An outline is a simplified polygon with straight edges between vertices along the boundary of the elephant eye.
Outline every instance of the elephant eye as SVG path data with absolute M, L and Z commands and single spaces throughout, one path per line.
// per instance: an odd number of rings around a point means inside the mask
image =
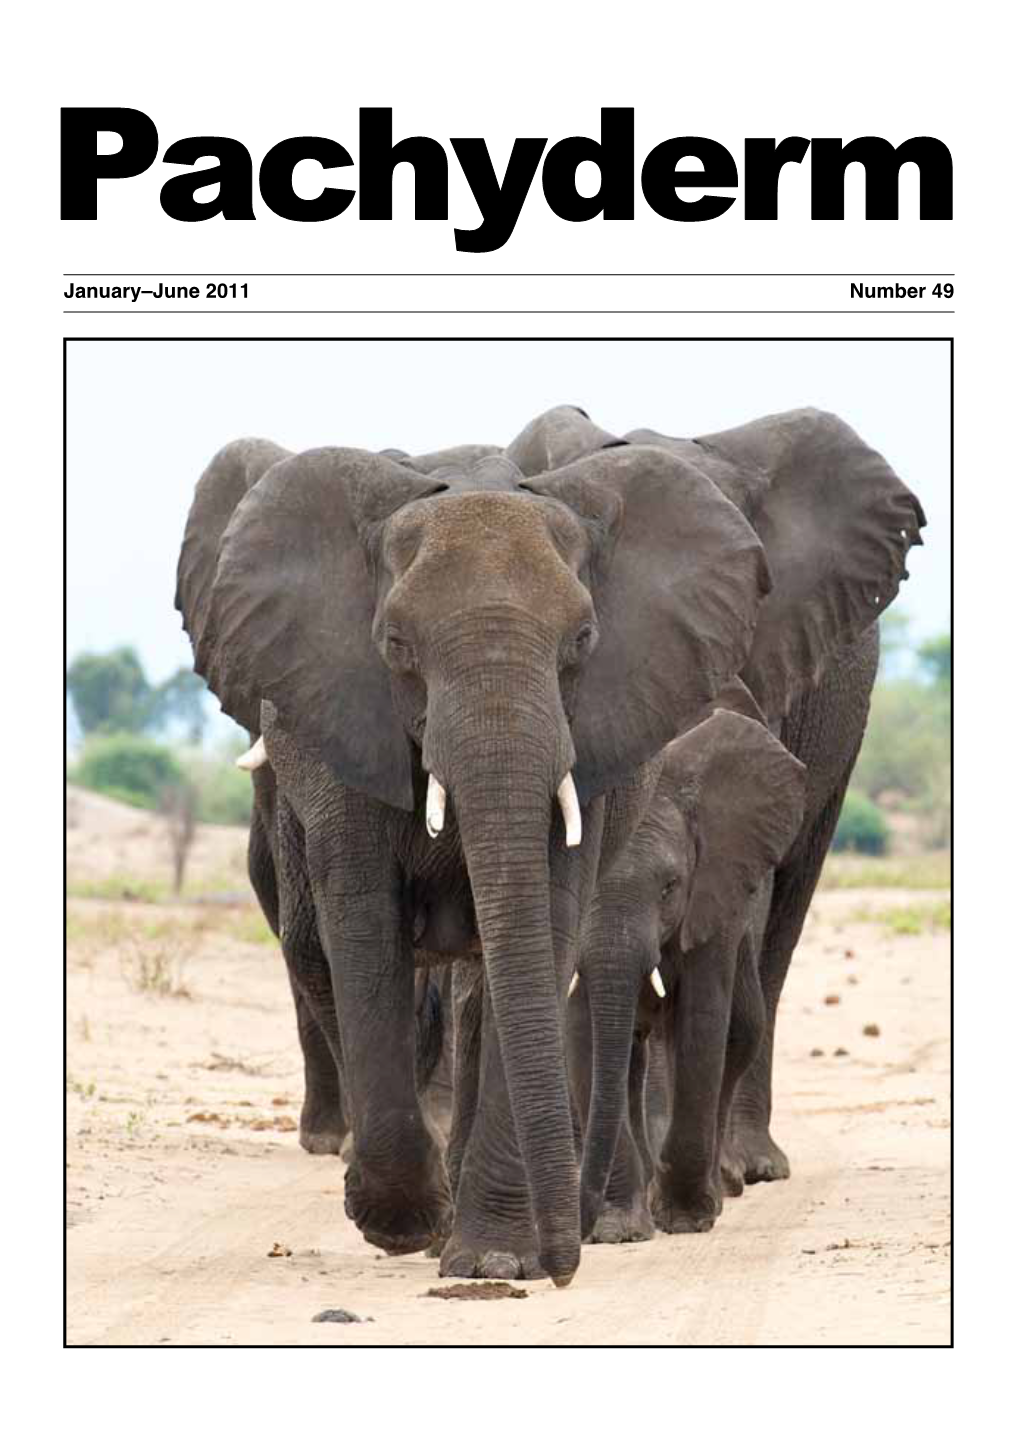
M 404 638 L 390 629 L 386 634 L 385 647 L 387 660 L 396 667 L 401 668 L 412 667 L 414 660 L 414 655 L 412 647 Z
M 579 656 L 583 656 L 593 648 L 597 637 L 597 631 L 593 622 L 587 622 L 578 630 L 575 640 L 575 648 Z
M 673 878 L 664 885 L 660 893 L 660 898 L 664 900 L 668 898 L 676 889 L 679 883 L 678 878 Z

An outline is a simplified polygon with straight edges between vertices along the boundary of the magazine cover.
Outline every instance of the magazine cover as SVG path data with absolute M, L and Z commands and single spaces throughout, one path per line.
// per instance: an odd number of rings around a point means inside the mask
M 975 14 L 958 35 L 921 6 L 718 8 L 706 16 L 652 7 L 200 7 L 155 14 L 111 3 L 25 21 L 29 167 L 13 224 L 23 256 L 9 399 L 22 453 L 8 487 L 10 622 L 27 673 L 9 677 L 8 723 L 41 755 L 56 720 L 42 634 L 64 632 L 64 858 L 39 796 L 57 807 L 51 760 L 15 766 L 10 847 L 18 1015 L 8 1029 L 30 1159 L 8 1245 L 45 1339 L 72 1365 L 88 1441 L 313 1431 L 511 1432 L 510 1415 L 585 1434 L 703 1427 L 835 1437 L 895 1442 L 927 1412 L 942 1432 L 944 1375 L 924 1354 L 854 1356 L 863 1391 L 847 1392 L 845 1350 L 952 1347 L 953 468 L 984 626 L 965 667 L 997 682 L 973 751 L 984 891 L 1008 900 L 1006 822 L 1010 675 L 987 659 L 1010 605 L 1011 452 L 994 441 L 1015 383 L 987 142 L 1000 83 L 971 64 L 1003 65 L 1007 48 Z M 177 1352 L 182 1392 L 147 1353 L 130 1385 L 101 1348 L 363 1350 L 352 1360 L 287 1355 L 263 1386 L 243 1355 Z M 1009 1009 L 975 959 L 966 972 L 974 1067 L 1010 1059 Z M 989 1254 L 1008 1133 L 976 1123 L 967 1152 Z M 775 1355 L 604 1359 L 622 1374 L 607 1394 L 578 1350 L 783 1348 Z M 1015 947 L 982 907 L 985 959 L 999 977 Z M 64 1156 L 57 1168 L 58 1106 L 39 1048 L 62 1055 Z M 63 1200 L 63 1247 L 38 1237 Z M 62 536 L 62 588 L 44 588 Z

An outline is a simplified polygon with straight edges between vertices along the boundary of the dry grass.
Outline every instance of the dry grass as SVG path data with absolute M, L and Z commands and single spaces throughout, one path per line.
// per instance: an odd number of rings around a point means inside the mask
M 137 934 L 126 937 L 123 944 L 128 963 L 126 973 L 129 982 L 139 993 L 182 999 L 191 999 L 191 992 L 185 981 L 184 967 L 193 950 L 184 941 L 171 944 L 147 940 Z
M 93 899 L 114 902 L 158 904 L 184 903 L 198 906 L 211 903 L 232 904 L 250 895 L 246 882 L 231 874 L 207 875 L 187 878 L 182 895 L 176 898 L 169 879 L 116 872 L 102 877 L 90 878 L 69 874 L 67 885 L 67 898 Z
M 865 909 L 857 912 L 852 918 L 863 922 L 883 925 L 889 933 L 896 935 L 921 935 L 950 930 L 952 925 L 951 901 L 948 896 L 942 899 L 919 901 L 911 904 L 879 909 Z
M 822 890 L 860 889 L 945 890 L 951 889 L 951 864 L 949 851 L 938 851 L 918 855 L 877 858 L 848 854 L 830 854 L 824 865 L 820 885 Z
M 96 912 L 68 909 L 66 928 L 69 943 L 86 948 L 116 948 L 136 946 L 143 949 L 160 944 L 173 951 L 188 953 L 207 936 L 222 935 L 244 944 L 276 946 L 276 940 L 259 908 L 253 904 L 240 906 L 181 906 L 156 913 L 135 910 L 129 905 L 115 912 Z

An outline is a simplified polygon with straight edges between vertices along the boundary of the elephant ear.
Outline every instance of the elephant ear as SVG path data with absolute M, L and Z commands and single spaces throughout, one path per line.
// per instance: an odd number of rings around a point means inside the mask
M 506 454 L 519 468 L 526 477 L 533 477 L 551 471 L 606 448 L 621 445 L 623 441 L 594 424 L 581 408 L 563 405 L 552 409 L 534 419 L 507 447 Z
M 571 723 L 576 756 L 575 783 L 583 802 L 623 781 L 695 719 L 746 661 L 761 603 L 769 588 L 768 570 L 758 538 L 739 512 L 702 473 L 658 449 L 625 447 L 608 451 L 530 481 L 526 489 L 565 504 L 588 526 L 592 546 L 587 579 L 595 606 L 600 638 L 576 680 Z
M 805 803 L 805 768 L 766 727 L 746 717 L 719 708 L 710 718 L 669 745 L 660 786 L 670 794 L 695 825 L 697 860 L 680 935 L 681 949 L 688 950 L 717 934 L 729 920 L 739 919 L 750 897 L 766 873 L 782 861 L 800 829 Z
M 837 417 L 810 408 L 762 418 L 745 426 L 689 441 L 641 431 L 628 436 L 638 444 L 656 443 L 702 469 L 745 515 L 764 544 L 774 587 L 762 614 L 744 678 L 771 719 L 783 715 L 803 688 L 818 681 L 834 653 L 861 635 L 893 600 L 906 573 L 905 560 L 909 547 L 920 543 L 925 517 L 919 502 L 882 457 Z
M 230 443 L 218 452 L 199 479 L 187 521 L 178 563 L 175 606 L 181 614 L 192 645 L 196 671 L 208 680 L 210 669 L 214 667 L 215 629 L 210 627 L 212 591 L 224 531 L 239 502 L 270 467 L 292 454 L 267 439 L 247 438 Z M 219 699 L 225 712 L 250 732 L 258 732 L 260 697 L 242 685 Z
M 376 597 L 368 550 L 376 527 L 406 503 L 445 489 L 445 485 L 380 456 L 352 449 L 320 449 L 285 459 L 271 468 L 238 506 L 224 535 L 212 596 L 209 627 L 216 637 L 205 676 L 221 700 L 243 690 L 273 703 L 281 726 L 325 761 L 341 781 L 362 792 L 408 811 L 413 805 L 409 744 L 393 706 L 389 673 L 371 639 Z
M 735 676 L 724 684 L 710 704 L 704 709 L 698 719 L 693 722 L 699 723 L 711 717 L 716 710 L 726 710 L 732 713 L 741 715 L 763 725 L 767 723 L 765 716 L 754 696 L 740 677 Z

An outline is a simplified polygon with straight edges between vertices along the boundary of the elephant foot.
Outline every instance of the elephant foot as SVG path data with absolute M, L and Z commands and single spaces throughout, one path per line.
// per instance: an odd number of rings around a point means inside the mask
M 342 1155 L 345 1143 L 350 1144 L 350 1134 L 346 1125 L 342 1120 L 337 1121 L 335 1112 L 328 1117 L 309 1113 L 307 1109 L 302 1112 L 299 1131 L 299 1141 L 302 1148 L 311 1155 Z
M 791 1171 L 789 1161 L 785 1153 L 773 1140 L 767 1129 L 738 1128 L 734 1130 L 729 1153 L 731 1160 L 741 1165 L 744 1182 L 748 1185 L 760 1182 L 784 1180 L 790 1177 Z
M 744 1171 L 740 1159 L 732 1155 L 728 1149 L 724 1148 L 721 1158 L 720 1166 L 723 1194 L 729 1197 L 738 1197 L 743 1194 L 745 1187 Z
M 616 1244 L 652 1240 L 655 1230 L 655 1225 L 646 1202 L 643 1197 L 626 1206 L 607 1204 L 600 1213 L 593 1229 L 585 1241 L 595 1244 Z
M 344 1142 L 349 1135 L 348 1127 L 343 1112 L 335 1100 L 317 1101 L 307 1091 L 299 1122 L 299 1141 L 302 1148 L 311 1155 L 341 1155 Z
M 439 1270 L 439 1276 L 509 1280 L 525 1279 L 530 1280 L 545 1278 L 547 1274 L 539 1263 L 537 1245 L 534 1239 L 505 1245 L 495 1245 L 482 1241 L 476 1241 L 455 1232 L 442 1251 Z
M 367 1175 L 356 1160 L 349 1165 L 345 1180 L 345 1211 L 367 1241 L 390 1255 L 404 1255 L 425 1250 L 448 1235 L 452 1216 L 452 1202 L 444 1174 L 422 1184 L 381 1182 Z
M 314 1155 L 341 1155 L 342 1139 L 339 1132 L 333 1131 L 307 1131 L 302 1127 L 299 1136 L 299 1141 L 302 1148 L 308 1153 Z
M 651 1192 L 651 1212 L 656 1228 L 668 1234 L 703 1233 L 712 1230 L 722 1210 L 722 1194 L 716 1190 L 703 1188 L 693 1191 L 684 1191 L 682 1197 L 671 1190 L 657 1177 Z

